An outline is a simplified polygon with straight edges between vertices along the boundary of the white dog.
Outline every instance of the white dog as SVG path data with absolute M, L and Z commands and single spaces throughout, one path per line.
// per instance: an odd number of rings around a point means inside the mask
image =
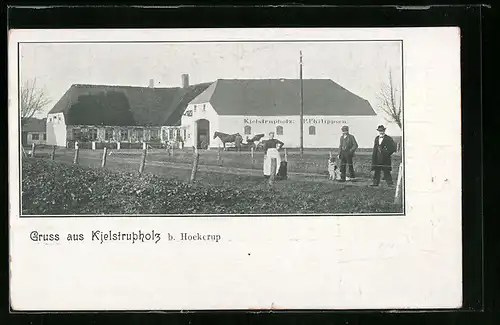
M 332 180 L 339 180 L 340 178 L 340 172 L 336 163 L 336 159 L 334 157 L 330 157 L 328 160 L 328 167 L 329 179 Z

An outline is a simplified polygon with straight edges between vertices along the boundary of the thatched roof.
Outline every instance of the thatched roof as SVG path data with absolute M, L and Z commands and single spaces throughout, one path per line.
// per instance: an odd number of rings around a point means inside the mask
M 209 86 L 209 84 L 201 84 L 190 86 L 186 88 L 156 88 L 121 86 L 97 85 L 87 85 L 77 84 L 71 86 L 48 114 L 64 112 L 66 125 L 139 125 L 148 126 L 173 125 L 180 124 L 182 114 L 189 102 Z

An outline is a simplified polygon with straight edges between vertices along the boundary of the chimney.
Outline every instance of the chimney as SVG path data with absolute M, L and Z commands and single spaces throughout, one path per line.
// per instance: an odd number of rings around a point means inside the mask
M 187 74 L 182 74 L 182 88 L 188 88 L 189 86 L 189 75 Z
M 150 79 L 149 82 L 149 88 L 154 88 L 154 79 Z

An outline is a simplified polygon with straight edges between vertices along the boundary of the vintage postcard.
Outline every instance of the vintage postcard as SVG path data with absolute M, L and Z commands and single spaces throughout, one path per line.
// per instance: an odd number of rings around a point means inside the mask
M 460 32 L 459 28 L 281 29 L 10 30 L 9 41 L 9 164 L 11 304 L 12 310 L 135 310 L 459 308 L 462 301 L 461 204 Z

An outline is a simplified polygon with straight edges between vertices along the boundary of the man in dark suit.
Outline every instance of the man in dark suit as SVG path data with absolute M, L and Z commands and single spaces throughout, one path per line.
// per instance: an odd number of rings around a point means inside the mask
M 348 165 L 349 171 L 349 176 L 347 180 L 355 179 L 355 175 L 353 165 L 353 158 L 354 154 L 358 147 L 357 141 L 353 135 L 349 133 L 349 126 L 341 126 L 342 134 L 340 138 L 339 150 L 340 168 L 341 175 L 340 179 L 341 183 L 346 181 L 346 165 Z
M 393 139 L 385 133 L 386 128 L 382 125 L 379 125 L 377 129 L 379 135 L 375 138 L 373 150 L 372 155 L 372 166 L 371 170 L 374 171 L 373 184 L 370 186 L 378 186 L 380 182 L 381 171 L 384 173 L 384 178 L 388 185 L 392 186 L 393 182 L 391 174 L 392 167 L 391 166 L 391 155 L 397 151 L 397 147 Z

